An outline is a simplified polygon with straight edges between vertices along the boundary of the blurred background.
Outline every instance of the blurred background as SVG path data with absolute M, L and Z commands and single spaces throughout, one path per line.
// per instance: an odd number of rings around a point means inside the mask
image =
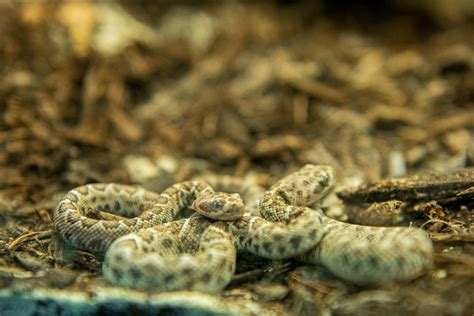
M 115 1 L 97 2 L 85 1 L 50 1 L 2 2 L 0 32 L 2 44 L 0 48 L 0 141 L 1 189 L 13 190 L 16 200 L 41 194 L 37 187 L 50 188 L 48 195 L 83 183 L 96 181 L 143 182 L 159 178 L 158 189 L 203 170 L 242 175 L 252 170 L 264 176 L 276 177 L 307 162 L 332 164 L 342 176 L 351 175 L 373 180 L 388 176 L 400 176 L 421 168 L 445 170 L 472 164 L 473 98 L 474 93 L 472 20 L 474 5 L 472 1 L 383 1 L 367 6 L 346 1 L 270 1 L 251 3 L 234 1 L 176 4 L 145 1 Z
M 467 0 L 449 1 L 409 0 L 377 1 L 368 6 L 350 1 L 185 1 L 54 1 L 1 1 L 0 8 L 0 193 L 1 224 L 7 227 L 0 241 L 1 246 L 34 227 L 47 229 L 51 228 L 50 215 L 63 195 L 73 187 L 92 182 L 136 183 L 158 192 L 172 184 L 205 172 L 254 177 L 259 184 L 266 185 L 307 163 L 330 164 L 336 169 L 339 181 L 355 184 L 370 180 L 402 176 L 427 169 L 448 170 L 474 165 L 474 2 Z M 12 258 L 3 258 L 4 264 L 11 264 Z

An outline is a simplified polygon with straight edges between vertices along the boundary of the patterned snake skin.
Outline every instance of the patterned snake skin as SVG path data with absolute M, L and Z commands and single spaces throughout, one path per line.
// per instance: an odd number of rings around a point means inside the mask
M 261 188 L 232 177 L 218 176 L 175 184 L 159 195 L 139 188 L 116 184 L 94 184 L 82 186 L 69 192 L 60 203 L 54 215 L 54 224 L 59 235 L 67 242 L 77 247 L 94 251 L 106 252 L 103 268 L 104 277 L 111 283 L 142 289 L 172 290 L 185 289 L 218 292 L 229 283 L 235 271 L 237 250 L 245 250 L 263 257 L 274 259 L 296 257 L 306 262 L 323 265 L 338 277 L 357 284 L 377 284 L 390 281 L 411 279 L 422 273 L 431 263 L 432 243 L 422 229 L 395 227 L 373 227 L 343 223 L 329 218 L 317 207 L 310 208 L 306 206 L 314 203 L 326 194 L 334 182 L 332 167 L 307 165 L 301 169 L 281 179 L 260 197 Z M 188 207 L 199 213 L 180 220 L 174 220 L 179 212 Z M 238 191 L 243 195 L 247 205 L 259 205 L 246 209 L 238 194 L 215 192 L 207 182 L 220 190 L 233 192 Z

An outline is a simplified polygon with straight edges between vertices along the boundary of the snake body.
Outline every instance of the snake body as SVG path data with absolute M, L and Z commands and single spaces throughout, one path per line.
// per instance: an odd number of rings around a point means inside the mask
M 182 190 L 180 207 L 190 206 L 203 216 L 196 216 L 160 225 L 121 237 L 112 243 L 105 256 L 103 268 L 104 276 L 109 282 L 135 288 L 169 290 L 188 289 L 217 292 L 223 289 L 230 281 L 235 272 L 236 250 L 245 250 L 267 258 L 277 259 L 293 257 L 310 249 L 317 243 L 322 233 L 320 219 L 316 213 L 308 209 L 300 214 L 295 210 L 292 217 L 285 222 L 274 222 L 255 216 L 248 212 L 244 214 L 244 205 L 239 195 L 213 192 L 210 187 L 199 190 Z M 235 189 L 233 178 L 224 177 L 217 181 L 210 181 L 220 188 Z M 204 188 L 205 184 L 200 181 L 193 181 L 185 187 L 194 184 Z M 173 186 L 176 190 L 183 184 L 177 184 Z M 208 218 L 220 219 L 216 223 Z M 293 209 L 293 205 L 287 205 L 288 209 Z M 245 187 L 241 187 L 241 192 L 245 192 Z M 197 196 L 192 192 L 201 192 Z
M 345 223 L 329 218 L 319 210 L 314 211 L 319 213 L 324 232 L 318 244 L 308 252 L 300 256 L 301 260 L 310 263 L 323 265 L 335 275 L 353 283 L 363 285 L 379 284 L 390 281 L 411 279 L 421 274 L 432 262 L 432 242 L 425 232 L 419 228 L 396 227 L 384 227 L 368 226 Z M 325 194 L 327 190 L 322 190 L 318 187 L 312 191 L 310 186 L 315 183 L 328 189 L 333 180 L 332 169 L 322 166 L 307 165 L 300 170 L 285 177 L 272 186 L 265 194 L 260 208 L 262 215 L 277 220 L 291 216 L 289 209 L 275 206 L 285 204 L 282 202 L 275 204 L 277 199 L 288 201 L 292 204 L 311 204 Z
M 119 237 L 142 229 L 159 225 L 173 220 L 180 211 L 189 204 L 187 199 L 192 199 L 201 193 L 214 190 L 208 185 L 200 181 L 189 181 L 177 184 L 168 188 L 161 194 L 157 194 L 138 187 L 112 183 L 108 184 L 99 183 L 83 185 L 68 192 L 58 205 L 53 218 L 55 228 L 59 235 L 68 243 L 76 247 L 96 252 L 105 252 L 113 241 Z M 115 214 L 110 218 L 101 218 L 102 214 Z
M 375 285 L 397 280 L 409 280 L 421 275 L 432 262 L 432 244 L 430 239 L 424 231 L 418 228 L 400 227 L 385 227 L 365 226 L 345 223 L 331 219 L 323 215 L 323 224 L 325 228 L 325 233 L 318 245 L 300 257 L 302 261 L 315 264 L 321 264 L 337 276 L 358 285 Z
M 308 165 L 276 182 L 256 203 L 255 197 L 247 198 L 250 192 L 262 192 L 259 188 L 249 189 L 247 184 L 229 177 L 217 177 L 208 181 L 212 186 L 242 193 L 247 204 L 258 205 L 244 211 L 242 199 L 236 194 L 216 193 L 205 181 L 189 181 L 173 185 L 160 195 L 138 188 L 114 184 L 95 184 L 83 186 L 69 192 L 60 203 L 54 217 L 54 224 L 60 236 L 72 245 L 94 251 L 106 251 L 103 269 L 104 277 L 111 283 L 138 288 L 167 290 L 188 289 L 217 292 L 223 289 L 230 281 L 235 271 L 236 251 L 245 250 L 260 256 L 273 259 L 296 257 L 304 261 L 323 265 L 337 276 L 357 284 L 374 284 L 395 280 L 406 280 L 417 276 L 431 264 L 432 245 L 430 240 L 422 230 L 415 228 L 371 227 L 344 223 L 329 218 L 316 206 L 308 207 L 327 193 L 334 181 L 332 167 Z M 188 218 L 174 220 L 181 209 L 191 207 L 198 213 Z M 114 213 L 117 218 L 100 217 L 102 210 Z M 119 207 L 111 207 L 118 202 Z
M 201 216 L 190 216 L 192 217 L 167 223 L 158 227 L 150 228 L 124 236 L 116 240 L 107 251 L 102 269 L 105 279 L 111 283 L 141 289 L 176 290 L 180 289 L 197 290 L 209 292 L 217 292 L 224 288 L 230 281 L 235 272 L 236 264 L 236 250 L 234 246 L 232 237 L 221 223 L 214 223 L 210 220 Z

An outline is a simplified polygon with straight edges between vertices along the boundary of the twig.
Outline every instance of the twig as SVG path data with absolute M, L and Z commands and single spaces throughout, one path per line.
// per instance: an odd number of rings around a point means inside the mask
M 37 232 L 29 232 L 22 235 L 17 238 L 10 243 L 7 249 L 9 251 L 13 251 L 19 246 L 23 243 L 32 239 L 39 238 L 49 237 L 53 234 L 53 230 L 51 228 L 50 230 Z

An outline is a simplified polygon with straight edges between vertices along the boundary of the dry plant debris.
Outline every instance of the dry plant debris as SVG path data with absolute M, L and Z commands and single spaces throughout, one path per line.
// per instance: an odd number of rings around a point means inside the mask
M 474 311 L 474 224 L 472 167 L 474 163 L 474 79 L 473 4 L 468 1 L 447 5 L 445 1 L 384 1 L 366 8 L 346 2 L 299 2 L 273 1 L 261 3 L 231 2 L 195 4 L 172 4 L 141 1 L 73 2 L 56 0 L 32 2 L 3 1 L 0 5 L 0 74 L 0 301 L 2 306 L 25 306 L 23 312 L 80 311 L 91 313 L 103 311 L 178 311 L 183 296 L 129 292 L 106 286 L 100 276 L 101 257 L 72 249 L 59 253 L 60 243 L 52 231 L 51 215 L 60 198 L 71 188 L 90 182 L 137 183 L 157 192 L 174 183 L 207 171 L 252 177 L 264 186 L 306 163 L 331 164 L 337 171 L 341 198 L 348 187 L 365 183 L 352 193 L 358 200 L 385 203 L 388 196 L 400 199 L 388 206 L 397 222 L 401 213 L 405 223 L 427 228 L 436 246 L 435 265 L 427 274 L 409 284 L 389 284 L 377 289 L 359 288 L 341 282 L 316 269 L 293 262 L 269 262 L 250 257 L 241 257 L 237 277 L 221 298 L 239 304 L 234 310 L 250 314 L 261 309 L 263 314 L 366 314 L 471 315 Z M 343 208 L 365 210 L 372 206 L 358 202 L 353 205 L 334 196 L 330 197 L 344 219 Z M 423 177 L 423 186 L 400 185 L 400 180 L 382 180 L 410 176 L 416 173 Z M 446 175 L 458 175 L 460 182 L 430 177 L 432 171 Z M 150 301 L 172 301 L 179 305 L 152 305 Z M 420 189 L 428 199 L 413 202 Z M 220 306 L 216 298 L 209 298 L 209 306 Z M 14 292 L 21 305 L 11 305 Z M 207 312 L 194 305 L 196 314 Z M 76 304 L 64 299 L 76 296 Z

